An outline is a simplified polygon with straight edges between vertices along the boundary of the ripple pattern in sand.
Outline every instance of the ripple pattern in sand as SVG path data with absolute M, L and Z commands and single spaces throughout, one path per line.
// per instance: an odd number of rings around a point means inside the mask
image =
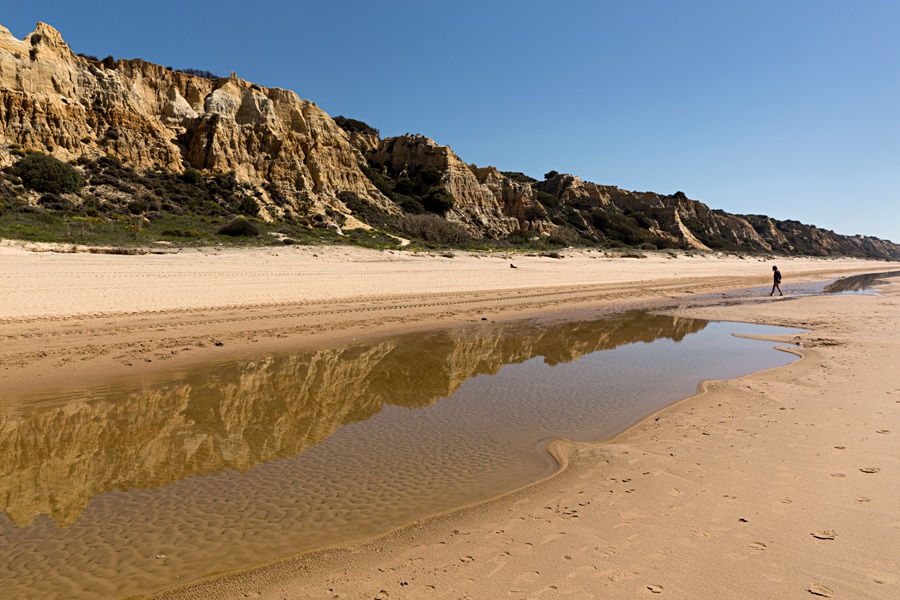
M 701 379 L 728 378 L 791 361 L 791 356 L 771 351 L 771 343 L 732 338 L 731 332 L 760 333 L 773 330 L 744 325 L 714 324 L 697 328 L 679 341 L 664 338 L 652 343 L 638 341 L 565 359 L 566 352 L 532 352 L 510 364 L 488 367 L 489 358 L 477 355 L 466 378 L 454 373 L 438 387 L 449 391 L 448 398 L 417 403 L 412 393 L 416 386 L 434 393 L 434 381 L 416 383 L 416 376 L 436 377 L 424 362 L 407 365 L 411 389 L 403 389 L 397 377 L 388 382 L 399 396 L 410 396 L 399 406 L 389 404 L 340 417 L 343 424 L 294 456 L 259 451 L 259 456 L 275 456 L 263 462 L 236 462 L 237 467 L 189 476 L 148 489 L 114 489 L 92 496 L 71 524 L 40 513 L 24 527 L 0 514 L 0 569 L 7 598 L 77 598 L 120 597 L 153 591 L 216 571 L 238 568 L 267 559 L 381 533 L 411 520 L 496 494 L 548 474 L 555 467 L 547 455 L 534 449 L 539 442 L 556 436 L 595 441 L 612 435 L 666 404 L 692 393 Z M 260 427 L 240 430 L 240 436 L 262 436 L 262 441 L 216 443 L 233 454 L 277 443 L 270 432 Z M 339 364 L 343 378 L 355 376 L 351 357 L 387 356 L 396 345 L 356 350 L 345 354 Z M 485 345 L 468 343 L 446 344 L 435 364 L 446 364 Z M 198 433 L 180 431 L 172 444 L 197 444 Z M 266 424 L 299 434 L 277 418 Z M 273 389 L 251 377 L 258 394 Z M 3 478 L 28 477 L 28 473 L 3 473 Z M 397 374 L 370 369 L 378 378 Z M 195 421 L 208 413 L 194 406 Z M 315 368 L 305 376 L 327 378 Z M 74 460 L 68 471 L 79 473 Z M 77 460 L 93 460 L 82 452 Z M 276 402 L 267 408 L 285 410 Z

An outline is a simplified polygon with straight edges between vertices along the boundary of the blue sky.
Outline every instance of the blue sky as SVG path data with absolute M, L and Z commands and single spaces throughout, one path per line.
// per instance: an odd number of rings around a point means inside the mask
M 453 148 L 465 162 L 524 172 L 540 179 L 549 169 L 576 174 L 589 181 L 633 190 L 672 193 L 678 190 L 717 209 L 803 221 L 842 233 L 874 235 L 900 242 L 900 3 L 895 0 L 837 1 L 827 0 L 735 1 L 665 0 L 601 1 L 461 0 L 451 3 L 393 1 L 279 2 L 120 2 L 9 2 L 0 12 L 0 22 L 21 39 L 41 20 L 55 26 L 76 52 L 146 60 L 178 68 L 192 67 L 240 77 L 266 86 L 292 89 L 332 114 L 362 119 L 387 136 L 419 132 Z

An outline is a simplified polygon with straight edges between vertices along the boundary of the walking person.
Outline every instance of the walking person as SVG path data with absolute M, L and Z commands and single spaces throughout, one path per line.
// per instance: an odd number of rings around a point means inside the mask
M 772 296 L 777 288 L 780 296 L 784 296 L 780 288 L 780 285 L 782 277 L 780 272 L 776 266 L 772 266 L 773 274 L 773 286 L 772 290 L 769 295 Z

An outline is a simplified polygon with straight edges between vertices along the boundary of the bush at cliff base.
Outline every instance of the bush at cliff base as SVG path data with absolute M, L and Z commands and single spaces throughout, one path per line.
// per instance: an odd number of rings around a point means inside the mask
M 51 156 L 37 153 L 32 153 L 19 160 L 13 168 L 14 174 L 21 178 L 24 186 L 35 191 L 52 194 L 73 193 L 80 191 L 83 184 L 82 174 L 78 169 Z
M 259 230 L 254 224 L 240 217 L 232 220 L 218 230 L 219 234 L 235 237 L 253 237 L 259 235 Z

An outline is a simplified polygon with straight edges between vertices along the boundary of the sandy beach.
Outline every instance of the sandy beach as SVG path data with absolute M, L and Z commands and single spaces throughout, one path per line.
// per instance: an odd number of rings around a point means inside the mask
M 899 292 L 885 285 L 878 295 L 828 296 L 798 294 L 795 288 L 854 273 L 898 270 L 895 264 L 851 259 L 771 258 L 722 254 L 649 253 L 642 259 L 594 251 L 562 251 L 563 258 L 462 252 L 419 254 L 346 248 L 296 247 L 246 250 L 198 249 L 132 256 L 60 252 L 6 242 L 0 248 L 0 388 L 5 396 L 273 351 L 316 346 L 390 332 L 575 313 L 595 314 L 637 306 L 684 316 L 783 325 L 809 330 L 778 339 L 803 358 L 788 366 L 724 382 L 707 382 L 699 394 L 673 405 L 604 444 L 577 444 L 558 439 L 550 447 L 562 468 L 551 478 L 487 501 L 413 523 L 383 537 L 218 576 L 161 594 L 159 598 L 633 598 L 897 598 L 900 594 L 900 503 L 894 490 L 900 470 Z M 785 298 L 768 298 L 773 263 L 784 273 Z
M 726 254 L 647 253 L 645 258 L 625 258 L 622 254 L 597 251 L 562 251 L 559 259 L 539 255 L 467 253 L 409 253 L 342 247 L 281 247 L 269 249 L 193 249 L 133 256 L 60 252 L 69 249 L 5 242 L 0 245 L 0 388 L 10 393 L 81 384 L 104 378 L 169 369 L 221 359 L 317 345 L 412 329 L 468 325 L 477 322 L 619 308 L 671 306 L 695 297 L 760 286 L 753 296 L 771 288 L 771 265 L 777 264 L 785 276 L 785 286 L 830 279 L 838 275 L 891 269 L 890 263 L 852 259 L 774 259 Z

